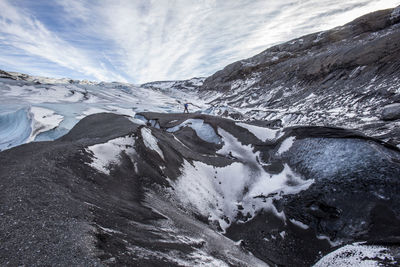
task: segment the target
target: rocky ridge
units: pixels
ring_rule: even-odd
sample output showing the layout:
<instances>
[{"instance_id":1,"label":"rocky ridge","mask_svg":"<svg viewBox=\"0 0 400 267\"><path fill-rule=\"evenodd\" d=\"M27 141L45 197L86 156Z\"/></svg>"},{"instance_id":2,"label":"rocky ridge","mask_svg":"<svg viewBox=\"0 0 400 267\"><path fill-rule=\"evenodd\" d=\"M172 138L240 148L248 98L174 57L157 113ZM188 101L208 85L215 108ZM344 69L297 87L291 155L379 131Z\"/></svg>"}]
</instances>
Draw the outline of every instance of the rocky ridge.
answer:
<instances>
[{"instance_id":1,"label":"rocky ridge","mask_svg":"<svg viewBox=\"0 0 400 267\"><path fill-rule=\"evenodd\" d=\"M206 79L201 89L202 94L207 96L216 114L240 117L245 119L280 120L284 126L297 125L314 125L337 126L361 130L365 133L396 144L400 143L399 120L387 121L382 113L385 106L400 102L400 7L379 11L361 17L343 26L327 31L307 35L270 48L251 58L233 63Z\"/></svg>"}]
</instances>

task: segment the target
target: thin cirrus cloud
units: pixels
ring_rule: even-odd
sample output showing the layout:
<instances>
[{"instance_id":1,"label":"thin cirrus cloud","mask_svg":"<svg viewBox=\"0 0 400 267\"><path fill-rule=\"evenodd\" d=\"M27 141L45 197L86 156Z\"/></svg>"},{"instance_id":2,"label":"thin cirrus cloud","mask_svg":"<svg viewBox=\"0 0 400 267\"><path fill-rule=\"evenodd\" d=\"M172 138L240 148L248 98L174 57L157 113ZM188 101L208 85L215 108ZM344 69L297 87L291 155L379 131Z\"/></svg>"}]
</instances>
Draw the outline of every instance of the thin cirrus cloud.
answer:
<instances>
[{"instance_id":1,"label":"thin cirrus cloud","mask_svg":"<svg viewBox=\"0 0 400 267\"><path fill-rule=\"evenodd\" d=\"M0 9L4 11L0 16L1 40L0 38L3 53L0 56L0 62L10 62L12 59L10 55L15 55L16 66L20 60L32 64L27 68L34 68L35 58L39 58L41 61L45 60L52 64L53 66L81 73L85 76L92 77L99 80L106 80L113 79L126 80L121 76L106 69L102 62L97 62L91 58L89 54L85 51L77 48L67 42L58 36L56 32L51 32L39 18L33 17L30 13L7 2L2 0L0 3ZM20 51L20 56L17 51Z\"/></svg>"},{"instance_id":2,"label":"thin cirrus cloud","mask_svg":"<svg viewBox=\"0 0 400 267\"><path fill-rule=\"evenodd\" d=\"M0 68L38 75L83 79L140 83L158 80L186 79L195 76L207 76L233 62L254 55L273 45L310 33L341 25L369 12L399 5L400 0L349 0L345 1L329 0L238 0L234 1L218 0L167 0L163 1L137 0L57 0L53 1L39 0L0 0L0 47L2 51L0 55Z\"/></svg>"}]
</instances>

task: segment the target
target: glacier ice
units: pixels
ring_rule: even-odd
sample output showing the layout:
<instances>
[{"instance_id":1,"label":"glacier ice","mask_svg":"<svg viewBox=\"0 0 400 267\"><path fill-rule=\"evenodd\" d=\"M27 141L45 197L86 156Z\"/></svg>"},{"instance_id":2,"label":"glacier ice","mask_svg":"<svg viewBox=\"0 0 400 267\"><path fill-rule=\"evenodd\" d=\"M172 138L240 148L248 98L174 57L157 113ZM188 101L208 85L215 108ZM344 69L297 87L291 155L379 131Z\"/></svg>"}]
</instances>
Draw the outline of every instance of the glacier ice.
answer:
<instances>
[{"instance_id":1,"label":"glacier ice","mask_svg":"<svg viewBox=\"0 0 400 267\"><path fill-rule=\"evenodd\" d=\"M29 111L32 116L32 129L31 134L28 140L29 141L33 141L39 133L45 132L50 130L54 130L55 128L59 126L63 119L63 116L57 114L52 110L41 107L38 107L32 106Z\"/></svg>"},{"instance_id":2,"label":"glacier ice","mask_svg":"<svg viewBox=\"0 0 400 267\"><path fill-rule=\"evenodd\" d=\"M28 112L29 108L22 108L15 111L4 111L0 113L0 151L26 142L31 134L31 118Z\"/></svg>"},{"instance_id":3,"label":"glacier ice","mask_svg":"<svg viewBox=\"0 0 400 267\"><path fill-rule=\"evenodd\" d=\"M400 160L399 155L384 147L379 146L374 142L367 142L361 139L318 138L297 139L290 148L291 153L288 156L289 164L294 165L304 173L306 173L311 177L318 179L346 179L352 175L356 175L359 170L364 170L368 166L376 168L376 173L379 173L379 168L389 168L388 163L393 160Z\"/></svg>"},{"instance_id":4,"label":"glacier ice","mask_svg":"<svg viewBox=\"0 0 400 267\"><path fill-rule=\"evenodd\" d=\"M127 116L136 123L143 124L134 118L137 112L143 111L164 112L182 112L182 103L189 99L196 102L198 107L193 107L195 111L204 108L204 100L198 100L196 93L189 89L196 84L201 84L203 79L193 79L186 85L178 81L167 84L160 82L161 89L155 84L151 86L141 86L115 82L111 83L98 83L81 81L72 83L67 79L52 79L40 77L26 76L26 80L16 80L0 78L0 93L2 97L0 101L2 106L0 110L1 122L1 150L32 141L44 141L57 139L68 132L79 120L88 115L103 112L110 112ZM176 84L180 86L187 86L182 89L169 88L169 84ZM52 114L43 114L44 110L51 110ZM28 107L32 107L30 113Z\"/></svg>"},{"instance_id":5,"label":"glacier ice","mask_svg":"<svg viewBox=\"0 0 400 267\"><path fill-rule=\"evenodd\" d=\"M182 123L176 126L167 129L168 132L175 132L186 126L191 127L196 133L198 137L207 142L218 144L222 142L221 141L220 137L216 134L214 129L208 124L203 122L205 121L201 119L190 119L186 120Z\"/></svg>"}]
</instances>

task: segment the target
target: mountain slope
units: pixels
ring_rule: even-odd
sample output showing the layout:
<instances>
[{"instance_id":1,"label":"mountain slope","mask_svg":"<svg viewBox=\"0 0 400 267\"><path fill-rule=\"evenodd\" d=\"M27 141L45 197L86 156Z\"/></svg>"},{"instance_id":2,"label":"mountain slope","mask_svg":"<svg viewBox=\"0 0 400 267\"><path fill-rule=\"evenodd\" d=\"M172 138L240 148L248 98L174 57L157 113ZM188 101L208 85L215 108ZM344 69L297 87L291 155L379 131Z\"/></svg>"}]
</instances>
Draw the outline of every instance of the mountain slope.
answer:
<instances>
[{"instance_id":1,"label":"mountain slope","mask_svg":"<svg viewBox=\"0 0 400 267\"><path fill-rule=\"evenodd\" d=\"M246 118L269 120L280 120L283 125L323 125L338 126L357 129L395 144L400 144L399 122L381 115L387 105L400 102L400 7L393 9L378 11L364 16L346 25L327 31L308 35L268 49L254 57L233 63L206 79L201 89L213 105L216 114L242 114Z\"/></svg>"}]
</instances>

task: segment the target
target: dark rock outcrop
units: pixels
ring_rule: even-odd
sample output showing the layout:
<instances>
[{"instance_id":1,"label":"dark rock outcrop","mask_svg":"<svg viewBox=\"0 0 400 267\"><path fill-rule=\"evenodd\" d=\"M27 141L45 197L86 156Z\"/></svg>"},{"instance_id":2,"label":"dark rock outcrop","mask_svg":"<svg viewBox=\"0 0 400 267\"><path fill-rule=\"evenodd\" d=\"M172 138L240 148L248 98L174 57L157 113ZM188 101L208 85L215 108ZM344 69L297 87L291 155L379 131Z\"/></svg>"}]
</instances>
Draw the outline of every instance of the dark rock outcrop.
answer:
<instances>
[{"instance_id":1,"label":"dark rock outcrop","mask_svg":"<svg viewBox=\"0 0 400 267\"><path fill-rule=\"evenodd\" d=\"M1 70L0 71L0 78L13 79L14 79L12 75L5 71Z\"/></svg>"},{"instance_id":2,"label":"dark rock outcrop","mask_svg":"<svg viewBox=\"0 0 400 267\"><path fill-rule=\"evenodd\" d=\"M393 120L400 119L400 103L394 103L396 104L391 104L384 107L382 111L382 119L385 120Z\"/></svg>"}]
</instances>

